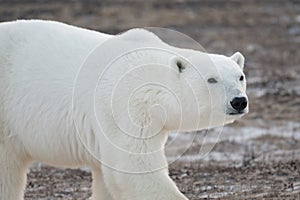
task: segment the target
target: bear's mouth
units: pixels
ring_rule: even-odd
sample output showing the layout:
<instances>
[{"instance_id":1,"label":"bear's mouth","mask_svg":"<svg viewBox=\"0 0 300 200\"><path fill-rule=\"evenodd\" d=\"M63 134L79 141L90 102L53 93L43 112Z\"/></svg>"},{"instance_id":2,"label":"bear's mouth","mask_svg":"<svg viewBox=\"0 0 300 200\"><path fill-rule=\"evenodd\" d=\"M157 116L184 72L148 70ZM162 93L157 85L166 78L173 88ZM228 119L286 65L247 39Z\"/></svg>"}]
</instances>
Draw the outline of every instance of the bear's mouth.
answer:
<instances>
[{"instance_id":1,"label":"bear's mouth","mask_svg":"<svg viewBox=\"0 0 300 200\"><path fill-rule=\"evenodd\" d=\"M246 113L244 111L240 111L238 112L232 112L228 114L230 115L241 115Z\"/></svg>"}]
</instances>

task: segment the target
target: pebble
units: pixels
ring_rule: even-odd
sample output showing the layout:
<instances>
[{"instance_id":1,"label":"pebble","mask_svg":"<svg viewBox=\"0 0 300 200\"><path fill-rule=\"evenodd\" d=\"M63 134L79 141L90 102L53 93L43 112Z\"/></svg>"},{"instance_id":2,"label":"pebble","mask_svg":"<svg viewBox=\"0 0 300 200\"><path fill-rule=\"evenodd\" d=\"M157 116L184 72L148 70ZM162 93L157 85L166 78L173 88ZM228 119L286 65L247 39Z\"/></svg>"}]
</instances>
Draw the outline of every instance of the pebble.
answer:
<instances>
[{"instance_id":1,"label":"pebble","mask_svg":"<svg viewBox=\"0 0 300 200\"><path fill-rule=\"evenodd\" d=\"M248 51L250 53L254 53L262 49L262 47L260 45L256 44L248 44L246 47L246 51Z\"/></svg>"},{"instance_id":2,"label":"pebble","mask_svg":"<svg viewBox=\"0 0 300 200\"><path fill-rule=\"evenodd\" d=\"M298 15L295 17L295 21L298 23L300 23L300 15Z\"/></svg>"},{"instance_id":3,"label":"pebble","mask_svg":"<svg viewBox=\"0 0 300 200\"><path fill-rule=\"evenodd\" d=\"M288 33L291 35L295 36L299 36L300 34L300 26L291 26L293 27L289 28Z\"/></svg>"}]
</instances>

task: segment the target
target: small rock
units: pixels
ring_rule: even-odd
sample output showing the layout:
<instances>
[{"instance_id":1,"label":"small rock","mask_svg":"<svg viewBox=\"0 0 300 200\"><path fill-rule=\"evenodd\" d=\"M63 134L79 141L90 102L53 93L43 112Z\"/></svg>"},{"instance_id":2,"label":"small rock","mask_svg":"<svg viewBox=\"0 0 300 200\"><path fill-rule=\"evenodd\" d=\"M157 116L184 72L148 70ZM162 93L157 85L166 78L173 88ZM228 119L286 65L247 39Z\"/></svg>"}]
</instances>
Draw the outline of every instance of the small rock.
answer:
<instances>
[{"instance_id":1,"label":"small rock","mask_svg":"<svg viewBox=\"0 0 300 200\"><path fill-rule=\"evenodd\" d=\"M298 15L295 17L295 21L298 23L300 23L300 15Z\"/></svg>"},{"instance_id":2,"label":"small rock","mask_svg":"<svg viewBox=\"0 0 300 200\"><path fill-rule=\"evenodd\" d=\"M299 36L300 34L300 26L291 26L293 27L289 28L288 32L290 33L288 34L295 36Z\"/></svg>"},{"instance_id":3,"label":"small rock","mask_svg":"<svg viewBox=\"0 0 300 200\"><path fill-rule=\"evenodd\" d=\"M254 53L261 49L261 47L257 44L248 44L246 47L246 51L248 51L250 53Z\"/></svg>"}]
</instances>

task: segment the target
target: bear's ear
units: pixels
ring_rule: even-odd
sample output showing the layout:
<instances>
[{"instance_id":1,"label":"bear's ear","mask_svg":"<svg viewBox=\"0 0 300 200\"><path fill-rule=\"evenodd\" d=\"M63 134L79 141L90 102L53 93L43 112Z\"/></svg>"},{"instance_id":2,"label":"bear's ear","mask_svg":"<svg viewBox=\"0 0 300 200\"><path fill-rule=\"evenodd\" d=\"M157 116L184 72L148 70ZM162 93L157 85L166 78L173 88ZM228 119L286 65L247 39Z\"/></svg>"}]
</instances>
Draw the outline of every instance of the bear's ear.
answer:
<instances>
[{"instance_id":1,"label":"bear's ear","mask_svg":"<svg viewBox=\"0 0 300 200\"><path fill-rule=\"evenodd\" d=\"M182 73L186 66L186 62L183 58L178 56L175 56L171 58L169 62L170 66L174 69L178 70L179 73Z\"/></svg>"},{"instance_id":2,"label":"bear's ear","mask_svg":"<svg viewBox=\"0 0 300 200\"><path fill-rule=\"evenodd\" d=\"M245 59L243 55L239 52L237 52L233 54L230 58L239 65L242 70L243 70L244 66Z\"/></svg>"}]
</instances>

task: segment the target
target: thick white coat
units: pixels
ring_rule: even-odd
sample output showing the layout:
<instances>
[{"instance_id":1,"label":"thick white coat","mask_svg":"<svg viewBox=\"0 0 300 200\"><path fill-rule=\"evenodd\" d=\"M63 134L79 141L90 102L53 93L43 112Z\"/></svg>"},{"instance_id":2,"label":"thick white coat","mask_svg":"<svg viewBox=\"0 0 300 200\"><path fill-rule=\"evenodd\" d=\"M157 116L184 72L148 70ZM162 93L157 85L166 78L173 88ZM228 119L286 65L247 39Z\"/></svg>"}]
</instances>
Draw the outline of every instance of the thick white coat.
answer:
<instances>
[{"instance_id":1,"label":"thick white coat","mask_svg":"<svg viewBox=\"0 0 300 200\"><path fill-rule=\"evenodd\" d=\"M231 58L219 55L207 54L217 67L217 71L207 69L199 58L203 53L168 46L151 33L144 30L135 29L118 36L114 36L79 28L56 22L35 20L0 23L0 200L22 200L26 179L26 170L32 161L67 167L90 166L93 172L93 199L106 200L187 200L179 191L168 175L167 164L163 150L168 130L186 131L212 127L231 122L241 116L230 116L226 113L230 106L229 102L233 97L245 95L246 85L237 79L242 75L243 57L238 53ZM139 128L130 125L124 118L127 100L122 94L126 89L139 85L143 79L132 83L136 79L125 80L115 103L117 112L114 117L109 105L115 81L133 65L146 63L152 61L152 71L147 71L147 75L136 73L144 78L168 85L174 90L184 105L181 111L183 118L182 126L178 127L179 110L173 97L166 92L148 85L133 97L132 108L133 119ZM179 56L159 57L150 50L145 54L136 54L137 58L131 55L120 61L124 66L112 66L103 77L103 84L96 93L96 111L98 111L102 127L97 126L97 122L93 117L90 98L94 88L89 89L89 85L99 74L98 69L103 72L105 66L101 65L113 54L117 54L128 48L143 47L143 45L163 48L175 52ZM183 88L185 84L182 80L178 80L179 75L190 81L196 96L201 99L200 114L194 111L197 103L189 100L187 89ZM91 54L89 71L80 74L88 73L91 77L77 75L86 59ZM207 85L206 80L210 75L223 80L223 86ZM161 119L162 111L154 109L149 115L149 109L158 104L164 106L166 114L175 118ZM197 65L204 77L200 81L191 65ZM177 60L186 66L182 75L177 70ZM113 42L106 49L96 48L109 39ZM160 63L170 66L171 72L167 72L154 63ZM160 128L158 134L151 138L137 139L131 136L147 137ZM125 41L124 49L114 52L120 41ZM133 135L129 136L120 133L121 126ZM149 156L140 156L140 154L152 152L159 149L159 151ZM212 113L217 115L210 121L207 116ZM222 98L210 98L209 95L215 96L222 94ZM143 123L152 123L151 127L144 127ZM115 145L127 151L121 152ZM92 65L98 62L97 69ZM139 153L138 157L132 154Z\"/></svg>"}]
</instances>

